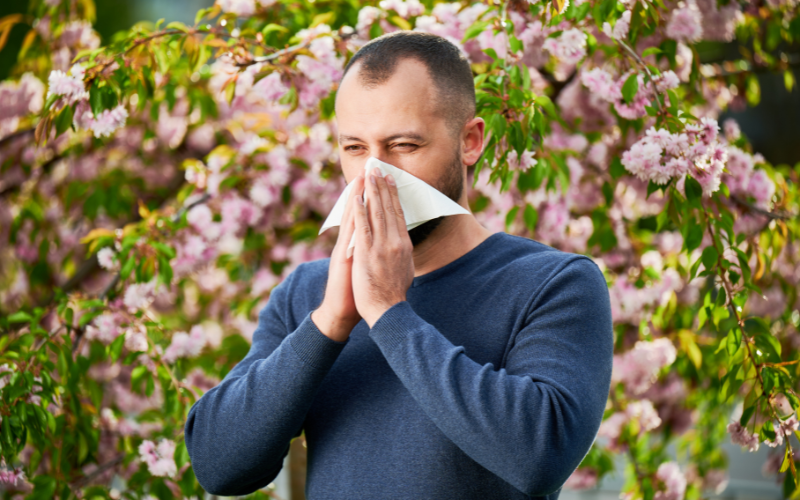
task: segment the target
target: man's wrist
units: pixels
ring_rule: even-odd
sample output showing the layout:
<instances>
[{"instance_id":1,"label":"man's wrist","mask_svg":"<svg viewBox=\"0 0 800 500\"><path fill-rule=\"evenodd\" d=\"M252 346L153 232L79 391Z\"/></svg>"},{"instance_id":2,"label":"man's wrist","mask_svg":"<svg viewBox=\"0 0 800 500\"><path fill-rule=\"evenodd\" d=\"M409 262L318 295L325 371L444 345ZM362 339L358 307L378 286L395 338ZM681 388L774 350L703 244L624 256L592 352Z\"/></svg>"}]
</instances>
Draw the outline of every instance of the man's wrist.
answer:
<instances>
[{"instance_id":1,"label":"man's wrist","mask_svg":"<svg viewBox=\"0 0 800 500\"><path fill-rule=\"evenodd\" d=\"M311 312L311 319L314 324L321 333L335 341L341 342L345 341L349 337L350 333L358 321L349 320L343 320L334 315L329 313L321 307Z\"/></svg>"}]
</instances>

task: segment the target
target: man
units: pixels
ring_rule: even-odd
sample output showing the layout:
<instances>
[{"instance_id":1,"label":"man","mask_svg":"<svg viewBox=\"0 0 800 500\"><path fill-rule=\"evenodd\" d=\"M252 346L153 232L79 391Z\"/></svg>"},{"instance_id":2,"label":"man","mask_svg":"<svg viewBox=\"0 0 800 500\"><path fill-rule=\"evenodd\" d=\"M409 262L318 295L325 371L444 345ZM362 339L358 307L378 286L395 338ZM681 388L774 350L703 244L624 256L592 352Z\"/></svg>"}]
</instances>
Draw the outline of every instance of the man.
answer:
<instances>
[{"instance_id":1,"label":"man","mask_svg":"<svg viewBox=\"0 0 800 500\"><path fill-rule=\"evenodd\" d=\"M505 233L490 234L471 214L450 216L407 231L392 178L362 176L367 157L374 156L424 180L468 209L465 186L467 167L477 162L483 149L484 121L475 117L475 96L470 67L457 48L442 38L417 32L396 32L371 41L356 54L345 69L336 104L341 162L346 180L354 184L331 258L303 264L274 289L267 305L261 312L249 354L217 385L194 404L185 425L185 439L197 479L211 494L244 495L267 485L278 475L292 439L304 431L308 448L307 498L312 499L488 499L557 498L561 487L591 447L602 418L610 384L613 342L608 290L602 273L590 259ZM345 252L354 231L357 237L352 259Z\"/></svg>"}]
</instances>

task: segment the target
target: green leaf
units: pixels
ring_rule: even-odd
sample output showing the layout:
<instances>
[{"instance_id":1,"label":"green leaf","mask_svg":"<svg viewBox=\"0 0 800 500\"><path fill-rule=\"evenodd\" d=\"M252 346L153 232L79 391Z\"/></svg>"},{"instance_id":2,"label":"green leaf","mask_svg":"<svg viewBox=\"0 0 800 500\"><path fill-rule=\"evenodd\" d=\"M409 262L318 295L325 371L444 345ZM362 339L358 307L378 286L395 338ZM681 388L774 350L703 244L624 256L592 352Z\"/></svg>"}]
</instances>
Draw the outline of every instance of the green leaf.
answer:
<instances>
[{"instance_id":1,"label":"green leaf","mask_svg":"<svg viewBox=\"0 0 800 500\"><path fill-rule=\"evenodd\" d=\"M21 323L30 321L32 318L27 312L21 311L16 312L11 314L7 318L8 323Z\"/></svg>"},{"instance_id":2,"label":"green leaf","mask_svg":"<svg viewBox=\"0 0 800 500\"><path fill-rule=\"evenodd\" d=\"M718 252L714 246L708 246L703 250L701 258L704 266L707 270L711 270L717 262L718 258Z\"/></svg>"},{"instance_id":3,"label":"green leaf","mask_svg":"<svg viewBox=\"0 0 800 500\"><path fill-rule=\"evenodd\" d=\"M621 90L624 100L627 104L631 104L638 91L638 73L634 73L628 77L623 85Z\"/></svg>"},{"instance_id":4,"label":"green leaf","mask_svg":"<svg viewBox=\"0 0 800 500\"><path fill-rule=\"evenodd\" d=\"M687 199L690 205L699 208L701 207L701 203L700 203L703 191L702 187L698 181L691 176L687 176L685 182L685 191Z\"/></svg>"},{"instance_id":5,"label":"green leaf","mask_svg":"<svg viewBox=\"0 0 800 500\"><path fill-rule=\"evenodd\" d=\"M699 246L702 241L703 232L703 228L701 224L692 223L687 232L685 243L688 252L690 252L699 247Z\"/></svg>"},{"instance_id":6,"label":"green leaf","mask_svg":"<svg viewBox=\"0 0 800 500\"><path fill-rule=\"evenodd\" d=\"M519 210L519 206L514 206L507 214L505 220L505 225L507 231L509 227L514 220Z\"/></svg>"},{"instance_id":7,"label":"green leaf","mask_svg":"<svg viewBox=\"0 0 800 500\"><path fill-rule=\"evenodd\" d=\"M523 218L525 222L526 227L532 232L534 231L538 220L538 213L536 209L530 204L526 204L526 206L523 214Z\"/></svg>"},{"instance_id":8,"label":"green leaf","mask_svg":"<svg viewBox=\"0 0 800 500\"><path fill-rule=\"evenodd\" d=\"M661 54L663 51L658 47L649 47L642 52L641 56L642 58L655 54Z\"/></svg>"},{"instance_id":9,"label":"green leaf","mask_svg":"<svg viewBox=\"0 0 800 500\"><path fill-rule=\"evenodd\" d=\"M469 27L465 32L462 42L463 43L470 39L475 37L482 33L490 23L487 21L478 21Z\"/></svg>"},{"instance_id":10,"label":"green leaf","mask_svg":"<svg viewBox=\"0 0 800 500\"><path fill-rule=\"evenodd\" d=\"M266 37L269 33L274 32L286 32L289 30L285 27L274 23L268 23L261 31L262 35Z\"/></svg>"},{"instance_id":11,"label":"green leaf","mask_svg":"<svg viewBox=\"0 0 800 500\"><path fill-rule=\"evenodd\" d=\"M63 133L72 126L73 120L73 113L74 111L72 106L65 106L62 110L57 116L55 120L56 129L57 135L61 135Z\"/></svg>"},{"instance_id":12,"label":"green leaf","mask_svg":"<svg viewBox=\"0 0 800 500\"><path fill-rule=\"evenodd\" d=\"M739 348L741 343L741 332L737 326L728 331L727 338L727 351L730 357L735 355Z\"/></svg>"},{"instance_id":13,"label":"green leaf","mask_svg":"<svg viewBox=\"0 0 800 500\"><path fill-rule=\"evenodd\" d=\"M619 157L615 157L612 161L609 168L610 173L612 178L617 179L627 172Z\"/></svg>"}]
</instances>

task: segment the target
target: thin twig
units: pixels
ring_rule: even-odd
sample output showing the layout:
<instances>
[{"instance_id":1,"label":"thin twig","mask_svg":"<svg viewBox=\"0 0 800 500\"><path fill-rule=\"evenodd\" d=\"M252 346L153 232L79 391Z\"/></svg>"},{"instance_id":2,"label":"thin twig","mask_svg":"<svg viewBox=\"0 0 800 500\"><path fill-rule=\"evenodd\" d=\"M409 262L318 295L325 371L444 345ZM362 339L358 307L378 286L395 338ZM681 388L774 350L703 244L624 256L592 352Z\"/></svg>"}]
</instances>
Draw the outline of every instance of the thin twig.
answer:
<instances>
[{"instance_id":1,"label":"thin twig","mask_svg":"<svg viewBox=\"0 0 800 500\"><path fill-rule=\"evenodd\" d=\"M656 99L655 98L659 111L659 113L663 113L663 109L657 92L653 76L648 67L638 54L629 46L625 42L621 40L616 40L621 46L625 48L630 55L641 65L647 75L650 82L653 87L653 89Z\"/></svg>"},{"instance_id":2,"label":"thin twig","mask_svg":"<svg viewBox=\"0 0 800 500\"><path fill-rule=\"evenodd\" d=\"M798 216L796 214L776 212L772 212L756 206L744 199L738 196L731 196L731 199L738 204L748 208L749 210L772 220L789 220Z\"/></svg>"}]
</instances>

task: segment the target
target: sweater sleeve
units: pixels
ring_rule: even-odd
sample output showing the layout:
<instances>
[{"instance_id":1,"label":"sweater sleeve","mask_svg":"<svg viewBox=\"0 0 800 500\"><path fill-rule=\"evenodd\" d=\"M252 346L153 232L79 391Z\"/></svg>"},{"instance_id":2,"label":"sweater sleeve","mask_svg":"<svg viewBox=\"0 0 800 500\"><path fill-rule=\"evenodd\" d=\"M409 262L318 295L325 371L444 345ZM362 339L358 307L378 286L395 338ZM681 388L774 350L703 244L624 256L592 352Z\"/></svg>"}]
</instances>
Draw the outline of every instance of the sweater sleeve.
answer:
<instances>
[{"instance_id":1,"label":"sweater sleeve","mask_svg":"<svg viewBox=\"0 0 800 500\"><path fill-rule=\"evenodd\" d=\"M610 386L613 352L613 335L609 295L606 282L598 267L588 258L580 257L561 264L532 295L523 325L514 338L504 367L496 370L491 363L480 365L466 355L464 347L454 345L435 328L417 315L408 302L399 302L385 312L372 327L369 333L396 374L427 415L450 440L475 461L521 491L532 496L546 496L559 490L589 451L600 425Z\"/></svg>"},{"instance_id":2,"label":"sweater sleeve","mask_svg":"<svg viewBox=\"0 0 800 500\"><path fill-rule=\"evenodd\" d=\"M185 442L197 480L208 493L225 496L244 495L266 486L276 477L281 469L292 439L300 435L305 418L318 388L347 341L337 342L322 334L307 315L293 332L289 333L285 320L289 306L289 295L295 276L291 275L274 289L267 304L260 312L251 348L245 358L232 369L219 384L208 391L191 406L185 425Z\"/></svg>"}]
</instances>

